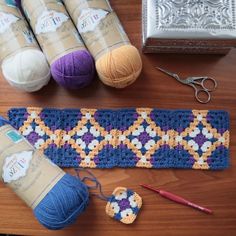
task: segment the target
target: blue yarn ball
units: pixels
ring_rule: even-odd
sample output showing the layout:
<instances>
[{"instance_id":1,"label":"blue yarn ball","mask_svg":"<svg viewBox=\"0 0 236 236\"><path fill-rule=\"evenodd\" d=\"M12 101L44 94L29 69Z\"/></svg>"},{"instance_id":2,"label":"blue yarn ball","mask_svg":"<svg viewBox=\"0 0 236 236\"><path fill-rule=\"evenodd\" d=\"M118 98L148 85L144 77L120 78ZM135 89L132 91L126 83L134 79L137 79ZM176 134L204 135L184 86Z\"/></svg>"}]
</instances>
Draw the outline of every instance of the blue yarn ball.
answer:
<instances>
[{"instance_id":1,"label":"blue yarn ball","mask_svg":"<svg viewBox=\"0 0 236 236\"><path fill-rule=\"evenodd\" d=\"M35 217L37 218L39 222L47 228L53 230L58 230L68 226L74 223L77 219L79 215L83 213L88 205L89 201L89 194L87 186L81 181L77 178L66 173L65 175L52 189L39 204L34 210Z\"/></svg>"}]
</instances>

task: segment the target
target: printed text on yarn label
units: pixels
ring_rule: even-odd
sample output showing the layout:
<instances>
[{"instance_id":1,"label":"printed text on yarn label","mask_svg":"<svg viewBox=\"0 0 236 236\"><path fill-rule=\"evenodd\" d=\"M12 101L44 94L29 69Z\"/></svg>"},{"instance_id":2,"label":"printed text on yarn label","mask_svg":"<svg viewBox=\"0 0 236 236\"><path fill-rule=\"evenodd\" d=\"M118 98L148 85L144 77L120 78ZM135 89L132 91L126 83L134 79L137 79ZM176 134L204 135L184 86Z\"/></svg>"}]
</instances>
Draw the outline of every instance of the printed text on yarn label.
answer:
<instances>
[{"instance_id":1,"label":"printed text on yarn label","mask_svg":"<svg viewBox=\"0 0 236 236\"><path fill-rule=\"evenodd\" d=\"M38 1L26 0L22 0L22 6L25 13L35 33L40 45L50 64L54 62L58 59L72 52L79 50L84 49L84 46L81 38L74 25L61 1L57 0L48 0Z\"/></svg>"},{"instance_id":2,"label":"printed text on yarn label","mask_svg":"<svg viewBox=\"0 0 236 236\"><path fill-rule=\"evenodd\" d=\"M13 23L17 23L15 22L21 19L11 14L6 13L2 12L0 12L0 34L4 33Z\"/></svg>"},{"instance_id":3,"label":"printed text on yarn label","mask_svg":"<svg viewBox=\"0 0 236 236\"><path fill-rule=\"evenodd\" d=\"M29 167L32 157L33 151L25 151L18 153L14 153L14 154L7 157L6 156L5 162L3 166L3 172L2 176L5 183L10 183L15 180L17 180L22 177L26 176L26 173Z\"/></svg>"},{"instance_id":4,"label":"printed text on yarn label","mask_svg":"<svg viewBox=\"0 0 236 236\"><path fill-rule=\"evenodd\" d=\"M0 60L2 61L8 57L13 55L17 53L22 50L35 48L39 49L35 39L28 26L26 21L23 18L23 17L18 9L14 6L7 4L4 0L0 0L0 56Z\"/></svg>"},{"instance_id":5,"label":"printed text on yarn label","mask_svg":"<svg viewBox=\"0 0 236 236\"><path fill-rule=\"evenodd\" d=\"M56 32L58 28L62 26L62 24L68 20L69 18L69 17L62 13L60 13L55 11L51 11L45 10L47 11L44 11L40 17L39 17L35 27L35 33L38 34L52 32Z\"/></svg>"},{"instance_id":6,"label":"printed text on yarn label","mask_svg":"<svg viewBox=\"0 0 236 236\"><path fill-rule=\"evenodd\" d=\"M96 60L100 58L103 55L111 51L124 45L131 44L116 14L111 7L108 1L94 0L86 1L88 0L64 0L64 3L70 13L72 18L78 29L87 47Z\"/></svg>"},{"instance_id":7,"label":"printed text on yarn label","mask_svg":"<svg viewBox=\"0 0 236 236\"><path fill-rule=\"evenodd\" d=\"M6 184L23 200L32 208L35 208L46 195L65 174L61 169L52 163L44 156L42 152L35 150L29 142L22 136L16 132L16 130L9 125L4 125L6 126L0 127L0 138L1 142L0 151L0 175L5 184Z\"/></svg>"},{"instance_id":8,"label":"printed text on yarn label","mask_svg":"<svg viewBox=\"0 0 236 236\"><path fill-rule=\"evenodd\" d=\"M87 9L83 9L79 18L78 17L77 27L80 33L85 33L94 31L97 26L98 26L102 19L103 19L110 13L107 11L105 11L101 9L93 9L89 8Z\"/></svg>"}]
</instances>

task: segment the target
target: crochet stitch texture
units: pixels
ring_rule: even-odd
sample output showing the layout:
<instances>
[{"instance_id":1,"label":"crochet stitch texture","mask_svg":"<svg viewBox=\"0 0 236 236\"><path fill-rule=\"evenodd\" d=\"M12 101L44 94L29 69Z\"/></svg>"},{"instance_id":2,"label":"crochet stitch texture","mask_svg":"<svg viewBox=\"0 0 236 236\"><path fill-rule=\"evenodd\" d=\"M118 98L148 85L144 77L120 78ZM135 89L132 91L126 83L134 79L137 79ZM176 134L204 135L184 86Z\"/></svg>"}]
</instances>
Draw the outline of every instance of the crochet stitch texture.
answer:
<instances>
[{"instance_id":1,"label":"crochet stitch texture","mask_svg":"<svg viewBox=\"0 0 236 236\"><path fill-rule=\"evenodd\" d=\"M107 205L106 206L106 213L112 218L125 224L132 224L135 220L137 217L142 206L142 198L135 192L129 189L122 187L118 187L113 191L112 195L108 201Z\"/></svg>"},{"instance_id":2,"label":"crochet stitch texture","mask_svg":"<svg viewBox=\"0 0 236 236\"><path fill-rule=\"evenodd\" d=\"M111 110L83 109L67 109L63 110L57 109L29 108L17 108L9 110L9 121L37 149L42 151L47 156L56 164L62 167L74 167L107 168L120 167L124 168L131 167L162 168L211 169L217 170L227 168L229 164L229 116L227 112L223 111L193 110L162 110L146 108Z\"/></svg>"}]
</instances>

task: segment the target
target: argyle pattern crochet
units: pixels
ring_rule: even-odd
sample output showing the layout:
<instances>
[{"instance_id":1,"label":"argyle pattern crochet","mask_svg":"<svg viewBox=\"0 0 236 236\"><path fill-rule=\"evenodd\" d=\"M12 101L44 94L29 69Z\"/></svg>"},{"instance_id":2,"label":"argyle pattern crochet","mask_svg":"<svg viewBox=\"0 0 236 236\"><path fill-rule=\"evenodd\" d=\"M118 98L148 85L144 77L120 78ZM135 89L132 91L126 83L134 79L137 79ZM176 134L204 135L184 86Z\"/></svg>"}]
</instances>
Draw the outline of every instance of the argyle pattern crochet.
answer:
<instances>
[{"instance_id":1,"label":"argyle pattern crochet","mask_svg":"<svg viewBox=\"0 0 236 236\"><path fill-rule=\"evenodd\" d=\"M9 111L9 118L10 122L36 149L40 150L56 164L62 167L107 168L120 167L124 168L133 167L156 168L177 168L213 170L228 168L229 163L229 116L227 112L223 111L195 110L163 110L146 108L111 110L87 109L66 109L62 110L58 109L28 108L14 108Z\"/></svg>"}]
</instances>

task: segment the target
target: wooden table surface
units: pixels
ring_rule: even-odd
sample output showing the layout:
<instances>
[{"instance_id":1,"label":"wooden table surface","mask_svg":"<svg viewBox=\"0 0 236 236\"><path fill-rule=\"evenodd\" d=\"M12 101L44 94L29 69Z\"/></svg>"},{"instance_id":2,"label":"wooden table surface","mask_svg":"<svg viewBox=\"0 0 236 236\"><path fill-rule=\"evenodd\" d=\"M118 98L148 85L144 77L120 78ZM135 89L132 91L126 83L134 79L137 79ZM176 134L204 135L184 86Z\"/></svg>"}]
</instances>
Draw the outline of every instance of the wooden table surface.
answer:
<instances>
[{"instance_id":1,"label":"wooden table surface","mask_svg":"<svg viewBox=\"0 0 236 236\"><path fill-rule=\"evenodd\" d=\"M5 116L7 111L11 107L37 106L46 107L77 108L85 107L92 108L154 107L168 109L224 109L230 112L231 124L231 167L223 171L207 171L181 170L117 169L92 171L102 183L105 193L110 194L116 186L126 186L138 192L143 198L144 204L140 215L134 225L126 226L114 221L105 215L105 203L93 198L85 214L79 218L76 224L64 230L55 232L47 230L41 226L34 217L32 211L10 190L0 183L0 233L27 235L76 235L85 236L127 235L131 236L136 235L160 235L200 236L236 235L236 113L236 50L232 50L227 56L203 55L142 55L143 63L143 73L135 84L124 90L117 90L104 86L98 79L88 88L78 91L67 91L60 87L53 81L45 88L39 92L32 94L19 92L9 86L1 77L0 84L0 114ZM213 94L212 102L207 105L201 105L194 100L193 93L190 87L185 87L160 72L156 71L154 67L159 65L184 76L193 75L207 75L216 78L219 84L218 90ZM141 1L133 0L129 1L123 0L112 0L112 4L119 16L131 40L136 47L141 48ZM214 210L214 215L208 215L186 207L173 203L139 187L141 181L173 192Z\"/></svg>"}]
</instances>

